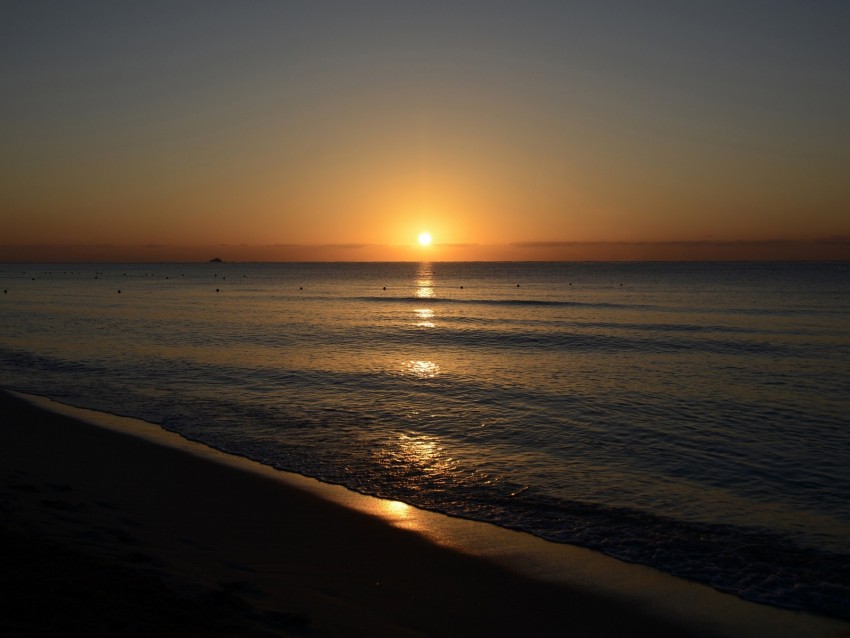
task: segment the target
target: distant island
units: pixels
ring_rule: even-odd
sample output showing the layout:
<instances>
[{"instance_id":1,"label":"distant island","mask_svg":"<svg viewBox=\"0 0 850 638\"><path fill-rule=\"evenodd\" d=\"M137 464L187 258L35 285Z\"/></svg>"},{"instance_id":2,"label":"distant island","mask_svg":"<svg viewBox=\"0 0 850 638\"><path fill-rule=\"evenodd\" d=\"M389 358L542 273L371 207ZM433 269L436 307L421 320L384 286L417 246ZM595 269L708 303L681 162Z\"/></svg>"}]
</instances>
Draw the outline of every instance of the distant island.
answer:
<instances>
[{"instance_id":1,"label":"distant island","mask_svg":"<svg viewBox=\"0 0 850 638\"><path fill-rule=\"evenodd\" d=\"M218 257L213 257L215 258L210 259L210 263L222 263L222 259Z\"/></svg>"}]
</instances>

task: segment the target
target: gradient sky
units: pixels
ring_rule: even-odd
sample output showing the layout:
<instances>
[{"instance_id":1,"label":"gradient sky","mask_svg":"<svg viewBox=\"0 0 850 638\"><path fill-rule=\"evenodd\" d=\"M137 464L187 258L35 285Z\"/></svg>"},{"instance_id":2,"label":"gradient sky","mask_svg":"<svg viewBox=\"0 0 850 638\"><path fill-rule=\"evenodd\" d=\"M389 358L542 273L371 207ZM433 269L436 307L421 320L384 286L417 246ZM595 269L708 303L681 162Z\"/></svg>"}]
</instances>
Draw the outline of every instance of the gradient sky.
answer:
<instances>
[{"instance_id":1,"label":"gradient sky","mask_svg":"<svg viewBox=\"0 0 850 638\"><path fill-rule=\"evenodd\" d=\"M680 2L271 2L33 2L0 2L0 259L177 259L210 256L211 245L224 257L243 259L461 259L850 257L850 1ZM412 246L423 229L432 232L435 245L427 249Z\"/></svg>"}]
</instances>

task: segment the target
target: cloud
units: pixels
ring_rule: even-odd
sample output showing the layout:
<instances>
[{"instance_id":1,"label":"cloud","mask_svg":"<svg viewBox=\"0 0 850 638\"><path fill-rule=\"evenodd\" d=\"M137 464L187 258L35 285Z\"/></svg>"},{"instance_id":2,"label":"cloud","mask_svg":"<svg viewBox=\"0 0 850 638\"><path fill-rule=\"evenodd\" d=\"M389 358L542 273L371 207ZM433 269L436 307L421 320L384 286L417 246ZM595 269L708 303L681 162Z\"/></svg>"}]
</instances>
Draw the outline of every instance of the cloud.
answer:
<instances>
[{"instance_id":1,"label":"cloud","mask_svg":"<svg viewBox=\"0 0 850 638\"><path fill-rule=\"evenodd\" d=\"M650 261L743 261L824 260L841 261L850 260L850 237L841 235L827 237L804 239L721 240L711 239L660 241L588 241L542 241L516 242L509 245L515 259L559 261Z\"/></svg>"},{"instance_id":2,"label":"cloud","mask_svg":"<svg viewBox=\"0 0 850 638\"><path fill-rule=\"evenodd\" d=\"M517 242L509 243L511 247L524 249L547 248L598 247L724 247L777 247L823 245L829 245L850 246L850 236L836 235L827 237L810 239L776 239L754 240L714 240L710 239L694 240L644 241L539 241Z\"/></svg>"}]
</instances>

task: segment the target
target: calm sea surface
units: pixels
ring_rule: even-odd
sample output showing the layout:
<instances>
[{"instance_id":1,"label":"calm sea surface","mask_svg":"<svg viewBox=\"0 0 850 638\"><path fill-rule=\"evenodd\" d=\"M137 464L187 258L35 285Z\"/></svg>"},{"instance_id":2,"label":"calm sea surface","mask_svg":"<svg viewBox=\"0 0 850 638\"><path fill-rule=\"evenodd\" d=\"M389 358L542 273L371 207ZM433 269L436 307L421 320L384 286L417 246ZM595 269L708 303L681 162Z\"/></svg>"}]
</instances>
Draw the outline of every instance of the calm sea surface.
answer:
<instances>
[{"instance_id":1,"label":"calm sea surface","mask_svg":"<svg viewBox=\"0 0 850 638\"><path fill-rule=\"evenodd\" d=\"M529 531L552 541L578 544L712 585L748 599L850 619L850 264L656 263L209 264L0 266L0 385L76 405L146 419L189 437L270 465L430 509Z\"/></svg>"}]
</instances>

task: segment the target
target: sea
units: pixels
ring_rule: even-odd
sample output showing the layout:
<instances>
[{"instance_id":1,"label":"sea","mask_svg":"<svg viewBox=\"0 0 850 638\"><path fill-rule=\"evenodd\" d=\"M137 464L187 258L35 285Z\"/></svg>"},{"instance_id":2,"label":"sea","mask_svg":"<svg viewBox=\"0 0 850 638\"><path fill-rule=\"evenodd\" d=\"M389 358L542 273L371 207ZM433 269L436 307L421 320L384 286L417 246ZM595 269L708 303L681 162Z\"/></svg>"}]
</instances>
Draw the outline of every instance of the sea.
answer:
<instances>
[{"instance_id":1,"label":"sea","mask_svg":"<svg viewBox=\"0 0 850 638\"><path fill-rule=\"evenodd\" d=\"M420 263L0 264L0 386L74 405L151 421L191 439L278 468L427 509L529 532L548 541L578 545L712 586L751 601L850 620L850 263L681 262L677 263Z\"/></svg>"}]
</instances>

